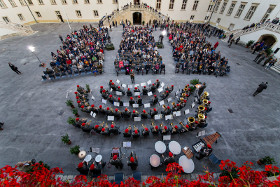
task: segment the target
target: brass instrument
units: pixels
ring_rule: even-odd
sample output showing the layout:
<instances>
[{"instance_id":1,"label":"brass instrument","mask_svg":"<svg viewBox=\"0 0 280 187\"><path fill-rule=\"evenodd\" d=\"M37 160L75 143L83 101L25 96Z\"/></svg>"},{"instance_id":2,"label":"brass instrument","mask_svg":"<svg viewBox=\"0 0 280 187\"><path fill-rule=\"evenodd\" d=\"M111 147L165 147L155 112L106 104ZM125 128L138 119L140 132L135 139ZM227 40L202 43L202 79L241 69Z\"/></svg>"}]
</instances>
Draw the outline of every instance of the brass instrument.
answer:
<instances>
[{"instance_id":1,"label":"brass instrument","mask_svg":"<svg viewBox=\"0 0 280 187\"><path fill-rule=\"evenodd\" d=\"M203 99L203 104L204 106L208 105L208 100L207 99Z\"/></svg>"},{"instance_id":2,"label":"brass instrument","mask_svg":"<svg viewBox=\"0 0 280 187\"><path fill-rule=\"evenodd\" d=\"M147 128L143 123L142 125L142 126L145 131L145 128Z\"/></svg>"},{"instance_id":3,"label":"brass instrument","mask_svg":"<svg viewBox=\"0 0 280 187\"><path fill-rule=\"evenodd\" d=\"M189 131L187 127L181 122L179 124L186 130L184 131Z\"/></svg>"},{"instance_id":4,"label":"brass instrument","mask_svg":"<svg viewBox=\"0 0 280 187\"><path fill-rule=\"evenodd\" d=\"M153 121L151 123L152 128L153 126L154 131L156 131L155 125Z\"/></svg>"},{"instance_id":5,"label":"brass instrument","mask_svg":"<svg viewBox=\"0 0 280 187\"><path fill-rule=\"evenodd\" d=\"M134 130L138 130L138 129L134 124Z\"/></svg>"},{"instance_id":6,"label":"brass instrument","mask_svg":"<svg viewBox=\"0 0 280 187\"><path fill-rule=\"evenodd\" d=\"M199 115L198 113L198 118L199 122L202 122L200 121L205 120L205 115L200 113Z\"/></svg>"},{"instance_id":7,"label":"brass instrument","mask_svg":"<svg viewBox=\"0 0 280 187\"><path fill-rule=\"evenodd\" d=\"M100 127L104 127L103 126L105 122L104 121L100 124L99 125Z\"/></svg>"},{"instance_id":8,"label":"brass instrument","mask_svg":"<svg viewBox=\"0 0 280 187\"><path fill-rule=\"evenodd\" d=\"M162 129L162 133L165 133L166 131L164 128L163 124L161 122L160 126Z\"/></svg>"},{"instance_id":9,"label":"brass instrument","mask_svg":"<svg viewBox=\"0 0 280 187\"><path fill-rule=\"evenodd\" d=\"M174 125L172 124L174 123L170 123L170 124L172 128L172 133L176 132L177 131Z\"/></svg>"},{"instance_id":10,"label":"brass instrument","mask_svg":"<svg viewBox=\"0 0 280 187\"><path fill-rule=\"evenodd\" d=\"M107 122L104 128L107 129L108 127L108 125Z\"/></svg>"},{"instance_id":11,"label":"brass instrument","mask_svg":"<svg viewBox=\"0 0 280 187\"><path fill-rule=\"evenodd\" d=\"M164 108L162 109L166 109L166 105L161 106Z\"/></svg>"},{"instance_id":12,"label":"brass instrument","mask_svg":"<svg viewBox=\"0 0 280 187\"><path fill-rule=\"evenodd\" d=\"M203 105L199 105L198 108L198 113L202 113L205 112L205 107Z\"/></svg>"},{"instance_id":13,"label":"brass instrument","mask_svg":"<svg viewBox=\"0 0 280 187\"><path fill-rule=\"evenodd\" d=\"M188 121L191 125L192 124L195 122L195 118L193 117L188 117Z\"/></svg>"},{"instance_id":14,"label":"brass instrument","mask_svg":"<svg viewBox=\"0 0 280 187\"><path fill-rule=\"evenodd\" d=\"M126 129L131 130L131 125L128 125L130 126Z\"/></svg>"}]
</instances>

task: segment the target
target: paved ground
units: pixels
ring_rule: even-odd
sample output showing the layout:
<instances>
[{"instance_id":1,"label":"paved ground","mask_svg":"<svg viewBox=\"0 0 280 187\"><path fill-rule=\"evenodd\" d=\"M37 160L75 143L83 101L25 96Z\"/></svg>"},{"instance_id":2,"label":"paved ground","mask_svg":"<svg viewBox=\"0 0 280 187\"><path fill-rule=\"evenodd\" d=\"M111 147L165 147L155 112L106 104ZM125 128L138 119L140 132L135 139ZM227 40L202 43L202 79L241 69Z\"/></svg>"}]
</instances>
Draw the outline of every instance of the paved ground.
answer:
<instances>
[{"instance_id":1,"label":"paved ground","mask_svg":"<svg viewBox=\"0 0 280 187\"><path fill-rule=\"evenodd\" d=\"M45 161L48 165L61 167L69 175L79 174L75 169L79 161L77 157L70 154L69 147L62 143L60 137L68 132L73 145L79 145L87 150L91 146L100 148L105 161L108 161L111 148L115 146L120 146L124 140L123 136L105 137L98 135L89 135L67 124L67 118L72 115L71 111L65 104L67 91L73 92L77 84L83 85L88 84L96 92L100 85L107 85L109 79L118 79L123 83L129 83L129 77L122 75L117 77L113 68L113 63L117 50L105 51L105 74L96 77L90 76L85 76L72 79L66 79L53 82L41 82L42 68L38 67L37 59L27 50L27 46L33 44L36 48L36 52L42 61L50 61L50 52L55 50L60 46L58 34L64 35L70 33L67 24L37 24L32 27L39 32L32 36L11 38L0 42L0 83L1 87L0 96L1 103L0 110L0 120L5 122L4 131L0 131L0 168L7 164L13 165L17 162L34 158ZM229 60L231 68L230 76L223 77L217 77L205 75L192 75L174 74L174 64L171 54L171 48L165 36L164 41L165 48L160 50L167 68L166 75L136 75L136 83L159 79L169 85L174 84L176 89L183 86L192 79L197 78L208 83L207 90L210 94L213 110L209 115L206 133L209 134L217 131L222 134L222 138L214 147L214 152L220 159L231 159L240 164L248 160L253 162L262 157L268 155L273 157L280 163L279 145L279 126L280 122L279 111L280 84L279 75L270 70L266 70L252 61L255 56L247 52L245 48L238 46L233 46L230 50L222 40L218 48ZM165 170L162 168L152 171L148 165L148 157L154 153L154 143L162 138L151 136L132 141L132 149L127 150L127 154L132 150L137 153L140 165L137 170L147 175L151 174L158 175ZM183 145L190 146L199 140L195 137L196 131L185 134L175 135L171 137ZM206 159L199 161L195 159L195 173L201 173L206 166L213 171L218 171L218 167L213 165ZM250 96L261 81L268 81L269 85L267 90L255 97ZM112 41L117 49L121 38L121 28L119 27L111 33ZM7 64L11 60L24 74L18 75L10 70ZM120 121L115 123L123 129L132 122ZM114 168L105 168L104 173L111 175L118 171ZM126 174L133 173L126 165L123 170ZM80 28L83 23L74 23L72 28ZM95 96L100 104L100 96L97 92ZM105 119L98 117L94 124ZM154 35L158 38L160 32L158 30ZM182 118L176 118L175 123L183 119ZM213 38L209 40L214 43L217 39ZM234 113L228 112L229 107ZM74 94L69 94L72 99ZM84 117L88 116L80 112ZM191 110L192 115L195 110Z\"/></svg>"}]
</instances>

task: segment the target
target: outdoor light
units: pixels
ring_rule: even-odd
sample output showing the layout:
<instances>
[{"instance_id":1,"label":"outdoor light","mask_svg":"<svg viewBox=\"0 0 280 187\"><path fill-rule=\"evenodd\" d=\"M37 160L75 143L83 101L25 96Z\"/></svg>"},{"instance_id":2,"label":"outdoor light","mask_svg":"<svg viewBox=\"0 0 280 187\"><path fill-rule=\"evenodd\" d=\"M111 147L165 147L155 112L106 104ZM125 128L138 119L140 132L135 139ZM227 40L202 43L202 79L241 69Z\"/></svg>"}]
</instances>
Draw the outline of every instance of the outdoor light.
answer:
<instances>
[{"instance_id":1,"label":"outdoor light","mask_svg":"<svg viewBox=\"0 0 280 187\"><path fill-rule=\"evenodd\" d=\"M35 47L33 46L28 46L28 49L33 53L35 51Z\"/></svg>"},{"instance_id":2,"label":"outdoor light","mask_svg":"<svg viewBox=\"0 0 280 187\"><path fill-rule=\"evenodd\" d=\"M167 35L166 34L166 30L163 30L162 33L163 36Z\"/></svg>"},{"instance_id":3,"label":"outdoor light","mask_svg":"<svg viewBox=\"0 0 280 187\"><path fill-rule=\"evenodd\" d=\"M34 52L35 52L35 47L33 46L28 46L28 48L36 57L40 63L39 66L42 66L43 64L38 57Z\"/></svg>"}]
</instances>

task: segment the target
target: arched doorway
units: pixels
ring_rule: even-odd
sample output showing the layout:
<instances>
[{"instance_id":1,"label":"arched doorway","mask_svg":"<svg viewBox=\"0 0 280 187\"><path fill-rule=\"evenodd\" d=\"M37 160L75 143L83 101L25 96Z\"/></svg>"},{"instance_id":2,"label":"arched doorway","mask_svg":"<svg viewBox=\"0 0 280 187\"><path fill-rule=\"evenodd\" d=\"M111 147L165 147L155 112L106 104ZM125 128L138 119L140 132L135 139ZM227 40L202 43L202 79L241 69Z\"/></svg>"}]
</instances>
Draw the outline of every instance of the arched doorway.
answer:
<instances>
[{"instance_id":1,"label":"arched doorway","mask_svg":"<svg viewBox=\"0 0 280 187\"><path fill-rule=\"evenodd\" d=\"M264 34L266 35L263 35L260 37L258 41L260 42L264 42L265 44L266 45L270 47L271 47L277 42L277 38L273 35L269 34Z\"/></svg>"},{"instance_id":2,"label":"arched doorway","mask_svg":"<svg viewBox=\"0 0 280 187\"><path fill-rule=\"evenodd\" d=\"M139 24L138 25L140 24L141 26L142 18L142 13L138 12L134 12L133 15L133 24L135 25Z\"/></svg>"}]
</instances>

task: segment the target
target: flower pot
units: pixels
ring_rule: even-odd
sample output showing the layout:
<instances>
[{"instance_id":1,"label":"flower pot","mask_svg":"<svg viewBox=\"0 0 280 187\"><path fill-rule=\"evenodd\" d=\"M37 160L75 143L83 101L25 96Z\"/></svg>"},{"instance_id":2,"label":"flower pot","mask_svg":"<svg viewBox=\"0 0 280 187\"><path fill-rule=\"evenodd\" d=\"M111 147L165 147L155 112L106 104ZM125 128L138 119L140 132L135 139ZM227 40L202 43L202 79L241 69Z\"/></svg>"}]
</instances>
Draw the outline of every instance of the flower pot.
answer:
<instances>
[{"instance_id":1,"label":"flower pot","mask_svg":"<svg viewBox=\"0 0 280 187\"><path fill-rule=\"evenodd\" d=\"M72 110L74 108L76 107L73 105L71 105Z\"/></svg>"},{"instance_id":2,"label":"flower pot","mask_svg":"<svg viewBox=\"0 0 280 187\"><path fill-rule=\"evenodd\" d=\"M75 114L76 117L79 117L79 114Z\"/></svg>"},{"instance_id":3,"label":"flower pot","mask_svg":"<svg viewBox=\"0 0 280 187\"><path fill-rule=\"evenodd\" d=\"M257 163L258 165L262 165L263 164L260 159L259 161L258 159Z\"/></svg>"},{"instance_id":4,"label":"flower pot","mask_svg":"<svg viewBox=\"0 0 280 187\"><path fill-rule=\"evenodd\" d=\"M72 145L70 144L72 143L70 139L68 142L68 145Z\"/></svg>"}]
</instances>

